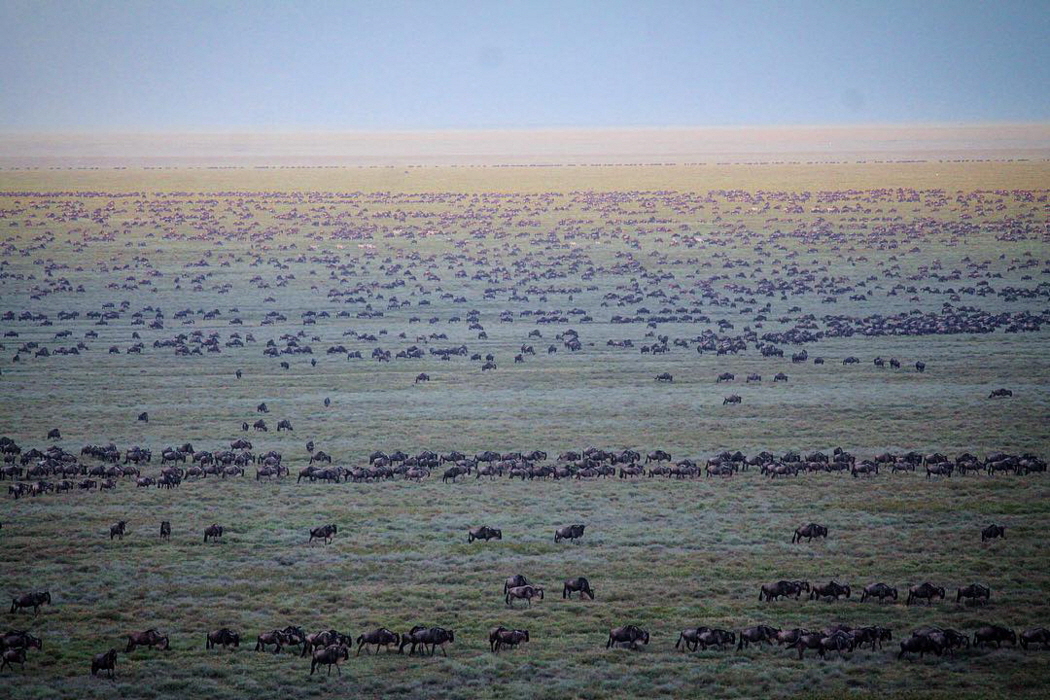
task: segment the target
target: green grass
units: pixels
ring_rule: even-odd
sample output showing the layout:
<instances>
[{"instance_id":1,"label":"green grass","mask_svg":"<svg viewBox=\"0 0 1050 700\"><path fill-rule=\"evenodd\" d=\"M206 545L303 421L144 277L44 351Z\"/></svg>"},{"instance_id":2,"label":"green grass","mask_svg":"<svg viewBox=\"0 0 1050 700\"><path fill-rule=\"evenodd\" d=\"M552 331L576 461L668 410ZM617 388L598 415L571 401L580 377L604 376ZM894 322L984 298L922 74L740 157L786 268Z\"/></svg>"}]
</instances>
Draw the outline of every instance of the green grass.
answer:
<instances>
[{"instance_id":1,"label":"green grass","mask_svg":"<svg viewBox=\"0 0 1050 700\"><path fill-rule=\"evenodd\" d=\"M713 280L718 290L783 271L790 251L801 268L827 268L856 282L877 273L883 286L872 301L823 305L815 294L715 306L700 298L712 324L660 323L655 333L688 338L726 318L740 331L769 300L765 333L795 304L814 316L940 310L946 293L884 295L895 282L946 289L977 281L909 281L921 265L989 260L993 287L1037 288L1042 269L1010 269L1027 252L1045 261L1046 237L1002 243L993 234L1022 222L1046 229L1045 201L991 191L1046 187L1045 162L835 165L295 170L36 171L0 173L0 191L145 193L140 196L87 198L17 194L0 197L4 242L0 311L48 313L55 325L5 321L20 337L2 339L0 433L37 448L54 426L71 452L88 443L142 444L155 450L190 440L199 450L223 448L266 400L271 433L249 435L258 452L279 449L294 473L306 463L308 438L345 465L362 463L372 450L480 450L659 449L700 460L722 450L849 449L864 458L885 450L1050 452L1050 362L1045 333L826 339L807 348L829 359L824 367L746 354L724 358L675 347L665 356L640 355L646 324L613 325L611 315L695 303L648 297L624 307L601 307L604 295L636 279L646 293L763 265L756 277ZM883 475L871 481L825 474L771 482L752 471L726 480L554 482L481 481L321 485L209 479L169 492L122 483L116 493L76 493L0 502L0 591L11 595L48 587L55 601L39 615L7 615L6 628L29 628L45 639L22 673L5 671L2 682L9 697L342 696L449 697L937 697L1040 696L1050 671L1050 652L964 651L956 659L894 660L898 638L921 624L940 624L968 631L987 621L1021 629L1048 623L1050 582L1046 477L983 476L927 481L921 474ZM307 661L251 651L256 634L289 624L359 633L383 625L402 632L418 622L456 629L448 658L352 657L340 678L309 678ZM835 623L889 625L895 638L886 650L821 661L779 649L683 654L673 649L679 630L689 625L819 627ZM718 190L836 190L875 187L928 187L919 203L846 199L869 212L761 212ZM339 342L368 355L373 345L343 337L347 329L380 334L380 346L394 351L433 331L449 336L430 345L496 354L500 369L486 374L466 358L351 362L323 350ZM847 581L857 593L849 601L758 603L759 585L782 578ZM116 682L89 677L90 655L124 645L123 634L154 626L171 635L172 651L120 655ZM195 330L253 333L259 342L200 357L176 357L151 341ZM927 608L859 603L859 588L878 579L904 589L926 580L948 587L949 599ZM329 288L388 281L386 257L417 276L402 288L362 290L384 319L337 319L335 313L364 307L325 300ZM638 268L581 280L559 249L545 249L538 239L552 231L592 264L610 269L630 253L650 272L673 272L674 280L646 278ZM877 250L867 240L878 218L937 223L896 250ZM515 572L548 588L530 610L505 608L501 582ZM653 643L640 653L603 649L608 628L628 622L649 627ZM70 346L90 329L100 333L82 356L11 359L22 342ZM316 336L313 356L263 357L265 340L301 330ZM534 640L506 656L488 653L487 631L496 624L528 628ZM506 281L454 277L463 240L469 254L512 272ZM339 229L286 218L322 207L370 234L360 241L336 238ZM822 220L848 238L838 249L775 234ZM963 297L959 302L994 311L1044 311L1046 298ZM517 311L586 308L595 322L539 325ZM234 652L204 651L204 633L223 625L239 630L247 643ZM954 588L975 581L992 587L992 604L979 610L954 604ZM585 575L598 592L596 601L561 600L561 581ZM674 247L648 216L709 241L707 248ZM792 529L811 520L830 526L828 541L790 545ZM165 331L131 325L130 314L148 304L165 310ZM553 543L553 529L580 520L589 526L579 545ZM341 526L333 546L305 545L309 528L328 522ZM663 190L711 194L702 211L683 211ZM504 540L467 545L466 530L481 523L503 528ZM127 299L130 311L97 327L84 313ZM172 315L181 308L222 310L220 318L182 326ZM511 192L503 199L406 197L421 192ZM574 193L590 189L628 193L616 210ZM142 279L153 266L155 291L106 288L132 275ZM446 319L477 308L489 338ZM1008 525L1006 540L981 545L979 530L993 520ZM579 331L584 349L572 355L553 337L569 326ZM60 276L86 292L33 295ZM128 348L137 329L147 347L141 356L105 352L110 345ZM214 522L228 528L222 544L203 544L203 529ZM131 522L127 539L110 543L107 528L121 518ZM236 231L254 221L274 238L252 241ZM902 358L901 372L872 367L875 355ZM357 263L353 271L338 270L314 258L326 255ZM333 314L304 328L299 315L310 308ZM511 361L523 341L538 351L522 365ZM958 239L946 227L964 220L979 226ZM548 264L566 277L523 280ZM286 314L285 324L258 325L270 309ZM955 199L980 188L985 209ZM173 522L171 544L156 537L161 519ZM1012 387L1011 400L988 401L990 389ZM609 338L633 338L634 350L608 348ZM753 267L722 269L722 252ZM220 226L231 238L202 236L200 226ZM295 433L274 433L279 418L291 418ZM47 276L35 257L66 265ZM731 387L713 382L726 369L739 377ZM202 291L191 291L190 278L209 272ZM57 321L59 310L81 311L76 322ZM721 406L729 392L744 396L740 406ZM764 375L761 386L741 382L750 371ZM894 261L902 267L900 279L881 274ZM413 306L388 311L391 294ZM78 250L75 240L113 233ZM186 268L211 251L209 268ZM670 386L652 380L661 371L675 375ZM771 383L778 370L791 376L786 386ZM759 259L759 242L781 262ZM862 358L860 366L841 367L847 354ZM257 274L271 286L260 290L248 283ZM509 301L511 289L530 296L528 302ZM515 311L514 323L498 323L503 310ZM74 337L55 342L54 333L68 327ZM468 302L439 298L438 287ZM532 192L560 193L543 203ZM368 259L358 241L377 246Z\"/></svg>"}]
</instances>

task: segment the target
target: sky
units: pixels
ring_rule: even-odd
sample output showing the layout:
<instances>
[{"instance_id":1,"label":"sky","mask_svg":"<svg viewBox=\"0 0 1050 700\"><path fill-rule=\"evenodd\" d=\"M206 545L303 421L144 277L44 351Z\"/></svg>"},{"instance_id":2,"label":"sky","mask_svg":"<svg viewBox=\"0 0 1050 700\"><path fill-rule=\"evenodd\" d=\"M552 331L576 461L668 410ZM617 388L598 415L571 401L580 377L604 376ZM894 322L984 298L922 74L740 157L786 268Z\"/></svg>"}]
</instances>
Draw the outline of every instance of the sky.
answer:
<instances>
[{"instance_id":1,"label":"sky","mask_svg":"<svg viewBox=\"0 0 1050 700\"><path fill-rule=\"evenodd\" d=\"M586 1L474 2L370 0L265 2L0 0L0 132L317 131L931 123L1050 122L1050 0L992 2L912 0L754 2Z\"/></svg>"}]
</instances>

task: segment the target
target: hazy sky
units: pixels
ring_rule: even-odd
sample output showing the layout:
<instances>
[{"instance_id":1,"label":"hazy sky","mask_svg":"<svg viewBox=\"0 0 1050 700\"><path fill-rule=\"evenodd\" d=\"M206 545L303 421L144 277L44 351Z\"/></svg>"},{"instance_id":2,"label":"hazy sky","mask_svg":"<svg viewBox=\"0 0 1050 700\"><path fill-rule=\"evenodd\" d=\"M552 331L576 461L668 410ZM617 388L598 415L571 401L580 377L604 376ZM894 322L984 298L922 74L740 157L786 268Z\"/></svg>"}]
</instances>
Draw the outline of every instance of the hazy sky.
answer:
<instances>
[{"instance_id":1,"label":"hazy sky","mask_svg":"<svg viewBox=\"0 0 1050 700\"><path fill-rule=\"evenodd\" d=\"M339 130L937 122L1050 121L1050 0L1027 2L889 0L813 2L491 1L198 2L0 0L0 131L253 130Z\"/></svg>"}]
</instances>

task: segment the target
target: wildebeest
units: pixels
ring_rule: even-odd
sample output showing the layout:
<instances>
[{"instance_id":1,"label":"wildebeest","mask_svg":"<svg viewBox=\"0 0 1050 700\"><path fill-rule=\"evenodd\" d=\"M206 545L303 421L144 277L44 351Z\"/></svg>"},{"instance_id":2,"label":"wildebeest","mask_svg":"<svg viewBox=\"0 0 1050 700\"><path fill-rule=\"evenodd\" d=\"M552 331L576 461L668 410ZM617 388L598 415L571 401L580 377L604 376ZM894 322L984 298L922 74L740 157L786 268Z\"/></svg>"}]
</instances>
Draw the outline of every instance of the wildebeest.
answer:
<instances>
[{"instance_id":1,"label":"wildebeest","mask_svg":"<svg viewBox=\"0 0 1050 700\"><path fill-rule=\"evenodd\" d=\"M52 603L51 595L49 591L39 591L30 593L12 599L10 613L15 613L18 609L32 607L34 614L38 614L40 606Z\"/></svg>"},{"instance_id":2,"label":"wildebeest","mask_svg":"<svg viewBox=\"0 0 1050 700\"><path fill-rule=\"evenodd\" d=\"M665 372L660 374L656 375L655 380L663 382L673 382L673 377L669 372Z\"/></svg>"},{"instance_id":3,"label":"wildebeest","mask_svg":"<svg viewBox=\"0 0 1050 700\"><path fill-rule=\"evenodd\" d=\"M563 539L574 541L582 537L584 533L585 525L583 524L572 524L574 525L565 526L557 529L555 533L554 540L556 543L561 541Z\"/></svg>"},{"instance_id":4,"label":"wildebeest","mask_svg":"<svg viewBox=\"0 0 1050 700\"><path fill-rule=\"evenodd\" d=\"M591 588L587 579L582 577L565 580L563 588L563 598L571 598L571 592L579 592L581 600L585 594L593 600L595 596L593 589Z\"/></svg>"},{"instance_id":5,"label":"wildebeest","mask_svg":"<svg viewBox=\"0 0 1050 700\"><path fill-rule=\"evenodd\" d=\"M91 667L91 673L94 677L100 671L104 671L108 670L110 679L115 677L115 661L118 653L116 649L111 649L104 653L98 654L93 657Z\"/></svg>"},{"instance_id":6,"label":"wildebeest","mask_svg":"<svg viewBox=\"0 0 1050 700\"><path fill-rule=\"evenodd\" d=\"M312 544L315 539L321 539L326 545L330 543L334 535L337 534L337 526L334 524L328 524L310 530L310 535L308 544Z\"/></svg>"},{"instance_id":7,"label":"wildebeest","mask_svg":"<svg viewBox=\"0 0 1050 700\"><path fill-rule=\"evenodd\" d=\"M0 673L7 667L12 666L16 663L19 663L23 672L27 654L26 648L20 647L21 648L4 650L0 656Z\"/></svg>"},{"instance_id":8,"label":"wildebeest","mask_svg":"<svg viewBox=\"0 0 1050 700\"><path fill-rule=\"evenodd\" d=\"M217 644L225 648L228 646L239 647L240 639L239 634L227 628L222 628L213 632L209 632L206 636L206 649L214 648Z\"/></svg>"},{"instance_id":9,"label":"wildebeest","mask_svg":"<svg viewBox=\"0 0 1050 700\"><path fill-rule=\"evenodd\" d=\"M913 600L917 600L926 599L928 604L932 604L932 598L937 597L944 599L945 595L945 588L933 586L930 582L926 582L922 584L910 587L906 604L910 605Z\"/></svg>"},{"instance_id":10,"label":"wildebeest","mask_svg":"<svg viewBox=\"0 0 1050 700\"><path fill-rule=\"evenodd\" d=\"M676 649L682 648L685 651L696 651L699 646L699 635L710 630L710 628L703 626L692 628L687 628L681 631L678 639L675 645Z\"/></svg>"},{"instance_id":11,"label":"wildebeest","mask_svg":"<svg viewBox=\"0 0 1050 700\"><path fill-rule=\"evenodd\" d=\"M415 626L407 633L401 635L401 641L399 647L399 652L403 652L404 646L410 645L410 655L415 653L418 645L422 654L426 654L426 647L430 646L431 655L435 654L437 645L442 647L443 655L447 656L445 645L449 643L454 643L454 631L439 627L429 628L422 626Z\"/></svg>"},{"instance_id":12,"label":"wildebeest","mask_svg":"<svg viewBox=\"0 0 1050 700\"><path fill-rule=\"evenodd\" d=\"M1050 629L1043 627L1039 627L1026 630L1019 635L1020 646L1027 651L1029 645L1042 644L1044 649L1050 648Z\"/></svg>"},{"instance_id":13,"label":"wildebeest","mask_svg":"<svg viewBox=\"0 0 1050 700\"><path fill-rule=\"evenodd\" d=\"M530 641L529 630L509 629L500 626L490 631L489 639L491 652L498 653L503 647L516 647L521 643Z\"/></svg>"},{"instance_id":14,"label":"wildebeest","mask_svg":"<svg viewBox=\"0 0 1050 700\"><path fill-rule=\"evenodd\" d=\"M994 625L984 626L975 631L973 638L973 645L975 648L994 644L996 648L1000 648L1003 642L1008 642L1016 647L1017 641L1017 635L1013 630L1005 627Z\"/></svg>"},{"instance_id":15,"label":"wildebeest","mask_svg":"<svg viewBox=\"0 0 1050 700\"><path fill-rule=\"evenodd\" d=\"M468 543L471 543L475 540L482 540L487 541L491 539L502 540L502 533L501 529L484 526L472 528L468 531Z\"/></svg>"},{"instance_id":16,"label":"wildebeest","mask_svg":"<svg viewBox=\"0 0 1050 700\"><path fill-rule=\"evenodd\" d=\"M814 585L809 596L811 600L819 600L822 598L828 598L836 601L840 596L850 597L851 593L851 589L848 585L840 584L833 580L825 585Z\"/></svg>"},{"instance_id":17,"label":"wildebeest","mask_svg":"<svg viewBox=\"0 0 1050 700\"><path fill-rule=\"evenodd\" d=\"M115 525L111 526L110 531L110 539L113 540L116 536L122 540L126 532L127 521L121 520Z\"/></svg>"},{"instance_id":18,"label":"wildebeest","mask_svg":"<svg viewBox=\"0 0 1050 700\"><path fill-rule=\"evenodd\" d=\"M129 653L134 650L137 646L145 646L151 649L158 648L166 650L169 646L169 638L159 633L154 627L141 633L131 633L127 635L128 641L125 653Z\"/></svg>"},{"instance_id":19,"label":"wildebeest","mask_svg":"<svg viewBox=\"0 0 1050 700\"><path fill-rule=\"evenodd\" d=\"M793 544L801 541L803 537L807 538L807 541L811 541L814 537L821 538L826 538L828 533L827 527L814 523L810 523L795 529L792 541Z\"/></svg>"},{"instance_id":20,"label":"wildebeest","mask_svg":"<svg viewBox=\"0 0 1050 700\"><path fill-rule=\"evenodd\" d=\"M741 404L742 400L741 396L733 394L725 397L722 405L733 404Z\"/></svg>"},{"instance_id":21,"label":"wildebeest","mask_svg":"<svg viewBox=\"0 0 1050 700\"><path fill-rule=\"evenodd\" d=\"M507 606L512 606L514 600L522 599L526 601L529 607L531 607L531 599L537 597L542 600L544 597L544 588L531 585L524 585L507 588L505 595L505 601Z\"/></svg>"},{"instance_id":22,"label":"wildebeest","mask_svg":"<svg viewBox=\"0 0 1050 700\"><path fill-rule=\"evenodd\" d=\"M266 651L266 647L270 645L274 645L274 654L278 654L282 648L288 641L287 637L283 631L275 629L269 632L265 632L257 636L257 643L254 651Z\"/></svg>"},{"instance_id":23,"label":"wildebeest","mask_svg":"<svg viewBox=\"0 0 1050 700\"><path fill-rule=\"evenodd\" d=\"M47 439L61 439L61 435L59 429L55 428L50 430L47 435Z\"/></svg>"},{"instance_id":24,"label":"wildebeest","mask_svg":"<svg viewBox=\"0 0 1050 700\"><path fill-rule=\"evenodd\" d=\"M957 603L966 598L968 603L974 604L978 604L983 601L987 603L990 599L990 589L978 583L974 583L967 586L957 589Z\"/></svg>"},{"instance_id":25,"label":"wildebeest","mask_svg":"<svg viewBox=\"0 0 1050 700\"><path fill-rule=\"evenodd\" d=\"M994 524L992 524L981 531L981 536L982 542L990 539L1001 538L1005 538L1005 526Z\"/></svg>"},{"instance_id":26,"label":"wildebeest","mask_svg":"<svg viewBox=\"0 0 1050 700\"><path fill-rule=\"evenodd\" d=\"M277 431L280 432L284 430L293 431L293 427L289 419L283 419L278 422L277 427Z\"/></svg>"},{"instance_id":27,"label":"wildebeest","mask_svg":"<svg viewBox=\"0 0 1050 700\"><path fill-rule=\"evenodd\" d=\"M770 584L765 584L760 588L759 600L773 601L780 597L794 596L796 600L800 598L802 591L809 592L811 587L807 581L793 581L781 580Z\"/></svg>"},{"instance_id":28,"label":"wildebeest","mask_svg":"<svg viewBox=\"0 0 1050 700\"><path fill-rule=\"evenodd\" d=\"M161 539L166 539L170 540L171 534L171 526L169 521L162 521L160 527L160 535Z\"/></svg>"},{"instance_id":29,"label":"wildebeest","mask_svg":"<svg viewBox=\"0 0 1050 700\"><path fill-rule=\"evenodd\" d=\"M759 644L757 643L765 642L772 646L773 642L777 637L781 630L770 626L762 625L758 625L746 628L740 632L739 636L738 651L748 646L752 643Z\"/></svg>"},{"instance_id":30,"label":"wildebeest","mask_svg":"<svg viewBox=\"0 0 1050 700\"><path fill-rule=\"evenodd\" d=\"M896 601L898 597L898 590L881 582L868 585L864 588L862 593L861 602L865 602L868 597L878 598L880 602L884 602L885 598L890 597Z\"/></svg>"},{"instance_id":31,"label":"wildebeest","mask_svg":"<svg viewBox=\"0 0 1050 700\"><path fill-rule=\"evenodd\" d=\"M1012 397L1013 393L1012 390L1002 388L994 390L990 393L988 398Z\"/></svg>"},{"instance_id":32,"label":"wildebeest","mask_svg":"<svg viewBox=\"0 0 1050 700\"><path fill-rule=\"evenodd\" d=\"M204 542L207 543L211 538L213 541L217 541L223 536L224 528L215 524L206 528L204 532Z\"/></svg>"},{"instance_id":33,"label":"wildebeest","mask_svg":"<svg viewBox=\"0 0 1050 700\"><path fill-rule=\"evenodd\" d=\"M421 382L429 382L430 378L429 374L420 372L415 379L415 383L417 384Z\"/></svg>"},{"instance_id":34,"label":"wildebeest","mask_svg":"<svg viewBox=\"0 0 1050 700\"><path fill-rule=\"evenodd\" d=\"M367 649L367 645L376 644L376 655L381 646L386 647L388 651L391 651L390 646L399 646L401 639L401 635L386 628L380 628L371 632L360 635L356 640L357 648L356 656L360 654L362 647L365 647L366 651L372 653Z\"/></svg>"},{"instance_id":35,"label":"wildebeest","mask_svg":"<svg viewBox=\"0 0 1050 700\"><path fill-rule=\"evenodd\" d=\"M349 648L343 644L334 644L321 649L313 651L311 663L311 669L310 674L312 676L317 666L322 665L328 665L328 670L326 675L330 675L331 667L334 665L337 669L337 675L342 675L339 666L339 660L348 660L349 656Z\"/></svg>"},{"instance_id":36,"label":"wildebeest","mask_svg":"<svg viewBox=\"0 0 1050 700\"><path fill-rule=\"evenodd\" d=\"M149 413L144 411L139 414L137 419L138 421L147 423L149 422L149 418L148 414Z\"/></svg>"},{"instance_id":37,"label":"wildebeest","mask_svg":"<svg viewBox=\"0 0 1050 700\"><path fill-rule=\"evenodd\" d=\"M715 628L700 628L696 637L696 643L702 651L706 651L708 646L717 646L721 651L725 649L726 645L732 645L737 643L736 634L727 630Z\"/></svg>"},{"instance_id":38,"label":"wildebeest","mask_svg":"<svg viewBox=\"0 0 1050 700\"><path fill-rule=\"evenodd\" d=\"M639 641L648 646L650 640L650 636L648 631L635 625L628 625L614 628L610 630L606 645L606 649L614 647L617 644L626 644L630 649L637 650Z\"/></svg>"}]
</instances>

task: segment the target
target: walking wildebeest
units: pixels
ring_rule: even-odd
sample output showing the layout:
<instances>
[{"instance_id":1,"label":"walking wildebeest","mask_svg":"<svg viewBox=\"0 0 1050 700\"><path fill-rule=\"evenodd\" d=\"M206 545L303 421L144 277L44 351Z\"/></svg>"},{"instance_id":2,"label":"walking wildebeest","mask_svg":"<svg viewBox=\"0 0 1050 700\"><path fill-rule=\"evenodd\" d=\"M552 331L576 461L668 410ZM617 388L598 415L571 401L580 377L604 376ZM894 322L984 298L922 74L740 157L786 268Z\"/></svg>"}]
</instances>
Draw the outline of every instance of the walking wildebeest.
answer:
<instances>
[{"instance_id":1,"label":"walking wildebeest","mask_svg":"<svg viewBox=\"0 0 1050 700\"><path fill-rule=\"evenodd\" d=\"M34 615L39 613L40 606L52 603L51 595L49 591L41 591L27 594L12 599L10 613L15 613L18 609L32 607Z\"/></svg>"},{"instance_id":2,"label":"walking wildebeest","mask_svg":"<svg viewBox=\"0 0 1050 700\"><path fill-rule=\"evenodd\" d=\"M573 525L565 526L557 529L554 538L555 543L559 542L563 539L567 539L573 541L582 537L584 533L585 525L581 524L575 524Z\"/></svg>"},{"instance_id":3,"label":"walking wildebeest","mask_svg":"<svg viewBox=\"0 0 1050 700\"><path fill-rule=\"evenodd\" d=\"M810 523L796 529L792 539L792 544L800 542L803 537L807 538L807 541L812 541L813 537L822 538L826 538L828 533L827 527L814 523Z\"/></svg>"},{"instance_id":4,"label":"walking wildebeest","mask_svg":"<svg viewBox=\"0 0 1050 700\"><path fill-rule=\"evenodd\" d=\"M582 577L565 580L563 588L563 598L571 598L571 592L579 592L581 600L585 594L593 601L595 596L593 589L591 588L587 579Z\"/></svg>"},{"instance_id":5,"label":"walking wildebeest","mask_svg":"<svg viewBox=\"0 0 1050 700\"><path fill-rule=\"evenodd\" d=\"M614 647L617 644L626 644L631 650L637 650L639 641L648 646L650 639L649 632L635 625L628 625L614 628L610 630L606 645L606 649Z\"/></svg>"}]
</instances>

